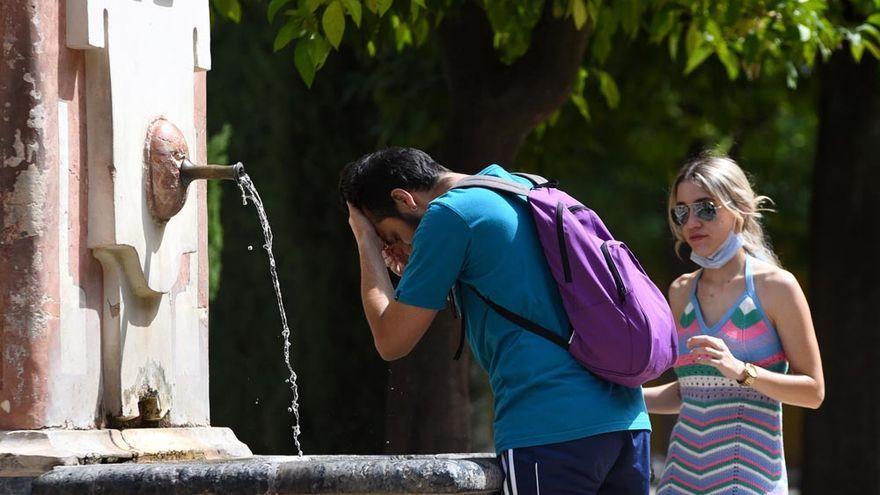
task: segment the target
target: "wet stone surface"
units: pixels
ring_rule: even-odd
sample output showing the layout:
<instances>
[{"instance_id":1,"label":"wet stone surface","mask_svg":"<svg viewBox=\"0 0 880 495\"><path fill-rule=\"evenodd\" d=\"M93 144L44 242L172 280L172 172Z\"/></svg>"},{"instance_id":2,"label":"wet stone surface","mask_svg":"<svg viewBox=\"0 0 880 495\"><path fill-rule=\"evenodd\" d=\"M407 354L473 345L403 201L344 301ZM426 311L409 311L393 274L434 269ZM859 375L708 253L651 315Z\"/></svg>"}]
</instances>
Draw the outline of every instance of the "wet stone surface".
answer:
<instances>
[{"instance_id":1,"label":"wet stone surface","mask_svg":"<svg viewBox=\"0 0 880 495\"><path fill-rule=\"evenodd\" d=\"M59 467L34 480L31 490L32 495L93 494L171 495L201 493L238 495L251 494L490 494L497 493L501 485L502 473L492 454L453 455L433 456L258 456L239 460L173 462L149 464L117 464Z\"/></svg>"}]
</instances>

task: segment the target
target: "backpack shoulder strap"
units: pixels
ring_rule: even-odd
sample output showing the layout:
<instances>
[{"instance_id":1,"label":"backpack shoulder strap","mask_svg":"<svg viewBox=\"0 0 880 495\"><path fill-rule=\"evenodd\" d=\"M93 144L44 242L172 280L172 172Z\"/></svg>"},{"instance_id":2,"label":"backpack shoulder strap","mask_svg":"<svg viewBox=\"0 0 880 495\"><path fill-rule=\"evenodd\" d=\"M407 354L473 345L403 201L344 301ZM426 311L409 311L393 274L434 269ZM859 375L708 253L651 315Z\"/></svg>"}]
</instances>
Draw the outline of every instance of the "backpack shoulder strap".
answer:
<instances>
[{"instance_id":1,"label":"backpack shoulder strap","mask_svg":"<svg viewBox=\"0 0 880 495\"><path fill-rule=\"evenodd\" d=\"M548 180L541 176L533 174L518 172L511 174L517 176L527 179L535 186L537 186L548 183Z\"/></svg>"},{"instance_id":2,"label":"backpack shoulder strap","mask_svg":"<svg viewBox=\"0 0 880 495\"><path fill-rule=\"evenodd\" d=\"M531 188L522 184L490 176L479 175L477 176L472 176L462 179L454 186L450 189L456 189L476 187L480 187L502 192L506 192L514 194L527 196L530 192Z\"/></svg>"},{"instance_id":3,"label":"backpack shoulder strap","mask_svg":"<svg viewBox=\"0 0 880 495\"><path fill-rule=\"evenodd\" d=\"M507 309L491 300L478 291L476 288L468 284L461 284L475 293L483 302L500 315L509 321L532 333L540 336L548 340L566 350L569 350L569 342L565 339L554 332L522 316Z\"/></svg>"}]
</instances>

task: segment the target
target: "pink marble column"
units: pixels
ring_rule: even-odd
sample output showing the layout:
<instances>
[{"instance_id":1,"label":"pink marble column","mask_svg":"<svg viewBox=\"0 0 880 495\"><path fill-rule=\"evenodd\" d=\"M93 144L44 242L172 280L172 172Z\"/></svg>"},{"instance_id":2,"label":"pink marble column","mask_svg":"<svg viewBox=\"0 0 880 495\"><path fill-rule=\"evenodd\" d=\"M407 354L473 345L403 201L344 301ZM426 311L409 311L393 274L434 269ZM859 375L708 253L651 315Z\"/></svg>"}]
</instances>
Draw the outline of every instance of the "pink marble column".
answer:
<instances>
[{"instance_id":1,"label":"pink marble column","mask_svg":"<svg viewBox=\"0 0 880 495\"><path fill-rule=\"evenodd\" d=\"M101 298L101 270L83 241L87 218L87 196L84 178L85 146L84 64L82 54L65 47L64 12L59 10L60 1L6 1L0 13L0 40L3 66L0 72L0 316L0 347L4 356L0 368L0 429L59 427L89 428L99 424L99 340L100 323L97 319ZM76 319L63 328L61 315L76 305Z\"/></svg>"}]
</instances>

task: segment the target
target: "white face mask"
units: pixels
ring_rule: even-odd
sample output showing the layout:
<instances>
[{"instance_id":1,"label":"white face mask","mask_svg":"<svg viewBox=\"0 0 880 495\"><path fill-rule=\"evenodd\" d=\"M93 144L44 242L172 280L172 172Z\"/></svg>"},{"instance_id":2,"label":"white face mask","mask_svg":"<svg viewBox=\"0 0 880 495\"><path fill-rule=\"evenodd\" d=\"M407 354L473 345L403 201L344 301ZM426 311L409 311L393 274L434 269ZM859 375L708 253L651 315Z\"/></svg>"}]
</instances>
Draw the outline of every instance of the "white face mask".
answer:
<instances>
[{"instance_id":1,"label":"white face mask","mask_svg":"<svg viewBox=\"0 0 880 495\"><path fill-rule=\"evenodd\" d=\"M703 257L692 251L690 259L698 265L704 268L716 269L722 267L736 255L739 249L743 247L744 241L741 235L731 230L731 231L724 243L711 255L707 257Z\"/></svg>"}]
</instances>

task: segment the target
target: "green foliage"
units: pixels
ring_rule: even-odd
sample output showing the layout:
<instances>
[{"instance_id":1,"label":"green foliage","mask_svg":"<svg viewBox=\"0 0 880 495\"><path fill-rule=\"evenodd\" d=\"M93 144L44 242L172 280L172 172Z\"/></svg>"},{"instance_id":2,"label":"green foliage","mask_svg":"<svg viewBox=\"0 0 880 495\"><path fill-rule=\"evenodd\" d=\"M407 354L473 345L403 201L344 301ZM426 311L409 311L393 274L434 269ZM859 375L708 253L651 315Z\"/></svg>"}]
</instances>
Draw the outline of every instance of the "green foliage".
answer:
<instances>
[{"instance_id":1,"label":"green foliage","mask_svg":"<svg viewBox=\"0 0 880 495\"><path fill-rule=\"evenodd\" d=\"M224 18L229 20L235 23L239 23L241 21L242 9L239 0L211 0L213 9L212 13L216 12Z\"/></svg>"},{"instance_id":2,"label":"green foliage","mask_svg":"<svg viewBox=\"0 0 880 495\"><path fill-rule=\"evenodd\" d=\"M208 237L209 277L209 299L213 301L220 287L220 277L222 270L221 253L223 249L223 225L220 216L222 196L222 189L218 181L207 181ZM227 123L215 134L210 137L207 143L207 159L209 163L218 163L223 164L228 163L228 148L232 133L231 125Z\"/></svg>"},{"instance_id":3,"label":"green foliage","mask_svg":"<svg viewBox=\"0 0 880 495\"><path fill-rule=\"evenodd\" d=\"M711 65L688 76L664 60L665 46L638 44L616 46L604 71L628 76L618 78L620 101L615 110L600 104L593 108L587 123L575 108L566 108L527 139L514 168L532 171L561 180L564 189L599 212L617 238L625 240L662 288L693 265L675 259L665 213L666 191L677 169L690 157L705 149L714 149L731 154L753 177L758 192L774 198L778 213L769 214L764 221L785 266L804 280L809 254L807 250L812 165L817 125L814 82L808 80L794 92L785 87L783 74L751 82L742 78L731 82L722 65ZM598 68L580 74L587 98L600 98L601 88L590 81L599 79Z\"/></svg>"},{"instance_id":4,"label":"green foliage","mask_svg":"<svg viewBox=\"0 0 880 495\"><path fill-rule=\"evenodd\" d=\"M322 19L322 25L327 39L334 48L338 49L342 39L345 29L345 16L342 5L339 0L334 0L325 10Z\"/></svg>"},{"instance_id":5,"label":"green foliage","mask_svg":"<svg viewBox=\"0 0 880 495\"><path fill-rule=\"evenodd\" d=\"M590 120L590 116L588 104L584 95L584 93L586 86L586 82L589 72L584 68L580 68L575 83L573 92L570 98L571 101L578 110L582 117L588 121Z\"/></svg>"},{"instance_id":6,"label":"green foliage","mask_svg":"<svg viewBox=\"0 0 880 495\"><path fill-rule=\"evenodd\" d=\"M795 88L802 74L809 73L818 58L826 58L846 42L855 60L860 60L865 51L880 59L880 16L876 2L863 1L859 4L863 22L853 25L841 21L824 0L747 0L708 2L701 0L617 0L478 0L494 33L493 42L501 61L511 65L529 49L533 29L548 9L558 18L569 18L577 29L590 29L589 50L583 66L596 69L604 66L616 45L630 43L641 35L652 43L666 45L669 58L679 63L684 74L689 75L715 57L731 81L743 76L753 81L763 74L784 76L789 87ZM310 88L326 57L323 47L328 46L338 49L345 42L345 34L355 32L360 35L348 37L348 44L372 57L387 49L400 53L407 48L422 46L447 15L454 15L466 0L271 0L266 11L272 23L284 7L294 7L284 10L274 45L276 51L294 42L294 63L302 79ZM608 71L597 72L596 80L607 103L613 108L619 103L619 93ZM590 115L582 86L579 82L570 100L585 119ZM238 0L215 0L215 3L230 3ZM346 15L354 25L346 29Z\"/></svg>"},{"instance_id":7,"label":"green foliage","mask_svg":"<svg viewBox=\"0 0 880 495\"><path fill-rule=\"evenodd\" d=\"M522 0L513 4L512 9L509 0L485 0L484 7L490 24L494 32L494 47L499 50L502 62L511 63L523 55L530 45L531 31L539 20L543 9L544 0Z\"/></svg>"},{"instance_id":8,"label":"green foliage","mask_svg":"<svg viewBox=\"0 0 880 495\"><path fill-rule=\"evenodd\" d=\"M613 78L606 72L598 69L594 72L598 73L600 90L604 97L609 107L613 109L617 107L619 103L620 97L618 88Z\"/></svg>"}]
</instances>

